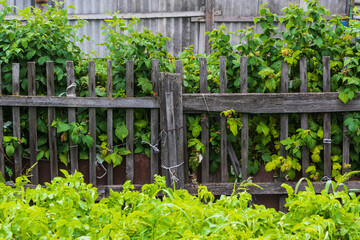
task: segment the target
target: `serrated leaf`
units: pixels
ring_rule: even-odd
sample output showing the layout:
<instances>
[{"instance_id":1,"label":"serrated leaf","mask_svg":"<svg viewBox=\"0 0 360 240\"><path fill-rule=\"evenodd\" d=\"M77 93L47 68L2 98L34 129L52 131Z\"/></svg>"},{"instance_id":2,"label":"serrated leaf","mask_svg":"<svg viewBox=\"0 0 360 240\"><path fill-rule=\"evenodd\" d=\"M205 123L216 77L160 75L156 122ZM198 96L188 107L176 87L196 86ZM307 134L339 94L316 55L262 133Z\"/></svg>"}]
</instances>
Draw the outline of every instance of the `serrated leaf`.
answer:
<instances>
[{"instance_id":1,"label":"serrated leaf","mask_svg":"<svg viewBox=\"0 0 360 240\"><path fill-rule=\"evenodd\" d=\"M348 94L344 92L340 92L339 95L339 99L346 104L348 102L349 98Z\"/></svg>"},{"instance_id":2,"label":"serrated leaf","mask_svg":"<svg viewBox=\"0 0 360 240\"><path fill-rule=\"evenodd\" d=\"M86 135L82 137L82 141L85 145L86 144L87 147L90 148L93 146L94 142L93 138L89 135Z\"/></svg>"},{"instance_id":3,"label":"serrated leaf","mask_svg":"<svg viewBox=\"0 0 360 240\"><path fill-rule=\"evenodd\" d=\"M60 133L70 130L70 125L65 123L59 122L58 121L57 128L57 133Z\"/></svg>"},{"instance_id":4,"label":"serrated leaf","mask_svg":"<svg viewBox=\"0 0 360 240\"><path fill-rule=\"evenodd\" d=\"M59 156L60 161L66 165L67 167L68 163L68 159L67 154L61 153Z\"/></svg>"}]
</instances>

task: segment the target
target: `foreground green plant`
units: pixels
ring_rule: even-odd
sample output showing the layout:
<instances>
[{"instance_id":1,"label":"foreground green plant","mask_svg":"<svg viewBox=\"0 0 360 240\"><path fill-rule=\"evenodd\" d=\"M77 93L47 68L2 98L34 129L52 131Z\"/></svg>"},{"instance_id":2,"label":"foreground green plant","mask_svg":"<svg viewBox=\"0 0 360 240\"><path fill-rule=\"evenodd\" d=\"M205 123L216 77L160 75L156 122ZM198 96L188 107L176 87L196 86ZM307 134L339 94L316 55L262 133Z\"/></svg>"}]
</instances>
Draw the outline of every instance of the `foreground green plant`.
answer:
<instances>
[{"instance_id":1,"label":"foreground green plant","mask_svg":"<svg viewBox=\"0 0 360 240\"><path fill-rule=\"evenodd\" d=\"M289 207L289 213L285 214L263 206L251 205L251 196L247 191L248 187L254 185L250 182L243 182L238 189L234 188L232 196L221 196L218 200L207 190L206 186L199 186L198 196L192 196L185 190L175 190L166 187L165 178L156 176L154 184L147 184L143 186L141 192L134 191L134 186L127 182L123 185L123 192L110 191L110 196L97 202L98 195L97 190L90 184L84 183L81 173L77 172L73 175L69 175L66 171L62 171L65 177L58 177L45 184L46 188L39 186L33 189L27 188L29 181L26 176L18 177L13 187L0 183L0 239L9 239L320 239L359 239L359 197L354 193L350 193L346 190L341 192L334 188L333 193L329 193L330 184L317 196L309 180L307 191L302 192L285 185L289 195L286 206ZM349 176L344 176L344 181Z\"/></svg>"}]
</instances>

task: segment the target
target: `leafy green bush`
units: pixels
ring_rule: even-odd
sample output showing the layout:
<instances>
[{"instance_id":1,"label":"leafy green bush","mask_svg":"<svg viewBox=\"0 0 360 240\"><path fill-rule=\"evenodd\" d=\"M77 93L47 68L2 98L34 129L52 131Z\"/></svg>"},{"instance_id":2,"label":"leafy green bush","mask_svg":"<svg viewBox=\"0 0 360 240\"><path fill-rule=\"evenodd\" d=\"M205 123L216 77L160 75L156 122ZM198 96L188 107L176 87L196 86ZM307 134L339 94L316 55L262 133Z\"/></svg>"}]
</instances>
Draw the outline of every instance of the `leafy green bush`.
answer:
<instances>
[{"instance_id":1,"label":"leafy green bush","mask_svg":"<svg viewBox=\"0 0 360 240\"><path fill-rule=\"evenodd\" d=\"M355 193L341 192L336 191L337 184L329 182L320 195L315 194L310 181L307 191L299 192L284 184L289 194L286 205L290 208L287 214L256 205L251 205L251 195L245 190L251 183L244 182L231 196L223 196L217 201L205 186L199 186L198 196L192 196L185 190L175 190L166 187L165 178L156 176L154 184L144 185L141 192L133 191L134 186L128 182L124 184L122 193L110 190L110 196L95 202L98 196L97 189L83 182L82 173L76 172L73 176L64 171L65 178L57 177L50 183L46 183L46 189L39 186L33 189L25 188L29 180L25 177L19 177L13 187L0 183L0 238L5 239L137 239L295 239L359 239L359 198ZM334 193L328 192L331 183L335 189ZM158 198L158 194L164 195Z\"/></svg>"}]
</instances>

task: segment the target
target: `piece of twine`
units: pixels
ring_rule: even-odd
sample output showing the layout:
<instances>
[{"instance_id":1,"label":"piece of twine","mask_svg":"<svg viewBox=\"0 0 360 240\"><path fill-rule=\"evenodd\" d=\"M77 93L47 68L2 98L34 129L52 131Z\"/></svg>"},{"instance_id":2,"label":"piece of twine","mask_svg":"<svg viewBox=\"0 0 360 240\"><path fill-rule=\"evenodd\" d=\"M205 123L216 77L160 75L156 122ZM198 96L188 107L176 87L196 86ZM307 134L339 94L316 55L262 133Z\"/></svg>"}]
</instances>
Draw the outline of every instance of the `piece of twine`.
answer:
<instances>
[{"instance_id":1,"label":"piece of twine","mask_svg":"<svg viewBox=\"0 0 360 240\"><path fill-rule=\"evenodd\" d=\"M166 166L162 164L161 167L164 169L168 170L172 179L171 184L172 186L174 180L176 183L180 180L179 179L175 174L175 170L174 172L170 171L175 168L177 168L184 164L184 162L183 162L179 164L174 166L168 167L166 167Z\"/></svg>"},{"instance_id":2,"label":"piece of twine","mask_svg":"<svg viewBox=\"0 0 360 240\"><path fill-rule=\"evenodd\" d=\"M59 97L63 96L63 95L67 94L67 90L68 92L71 88L76 87L76 83L75 82L71 84L66 88L66 92L64 92L59 95Z\"/></svg>"}]
</instances>

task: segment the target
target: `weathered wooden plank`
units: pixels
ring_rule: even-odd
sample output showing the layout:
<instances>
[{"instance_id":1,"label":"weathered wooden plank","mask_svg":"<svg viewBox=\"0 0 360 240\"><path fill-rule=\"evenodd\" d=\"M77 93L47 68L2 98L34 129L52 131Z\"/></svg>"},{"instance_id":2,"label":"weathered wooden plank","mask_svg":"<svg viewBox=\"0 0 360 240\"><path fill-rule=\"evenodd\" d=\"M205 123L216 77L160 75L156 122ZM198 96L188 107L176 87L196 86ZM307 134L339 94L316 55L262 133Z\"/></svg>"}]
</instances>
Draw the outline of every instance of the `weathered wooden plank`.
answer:
<instances>
[{"instance_id":1,"label":"weathered wooden plank","mask_svg":"<svg viewBox=\"0 0 360 240\"><path fill-rule=\"evenodd\" d=\"M50 173L51 179L55 178L58 174L58 165L57 144L57 130L56 128L51 126L52 122L56 120L56 115L55 108L51 107L53 108L48 108L48 138L49 142L50 162ZM47 96L52 97L50 96L55 96L54 67L54 63L50 61L49 61L47 62L46 63L46 67L47 89Z\"/></svg>"},{"instance_id":2,"label":"weathered wooden plank","mask_svg":"<svg viewBox=\"0 0 360 240\"><path fill-rule=\"evenodd\" d=\"M204 113L203 113L202 117L201 126L202 130L201 135L201 140L204 145L206 150L205 151L202 162L201 163L201 171L202 183L210 182L209 181L209 122L208 115ZM199 58L199 66L200 88L200 92L201 94L205 94L209 92L208 90L207 73L207 62L206 58ZM209 105L206 103L206 99L205 96L202 100L205 104L207 106Z\"/></svg>"},{"instance_id":3,"label":"weathered wooden plank","mask_svg":"<svg viewBox=\"0 0 360 240\"><path fill-rule=\"evenodd\" d=\"M0 96L0 106L28 106L28 107L36 105L38 107L51 107L74 108L80 107L109 108L140 108L144 109L159 108L160 106L157 100L151 97L132 97L111 99L105 98L95 98L83 97L79 98L75 97L55 97L33 96Z\"/></svg>"},{"instance_id":4,"label":"weathered wooden plank","mask_svg":"<svg viewBox=\"0 0 360 240\"><path fill-rule=\"evenodd\" d=\"M113 153L113 109L109 108L107 110L107 147L110 153ZM113 78L112 77L112 62L111 60L107 60L107 98L110 99L112 98ZM107 164L107 182L109 185L113 185L113 165L111 164Z\"/></svg>"},{"instance_id":5,"label":"weathered wooden plank","mask_svg":"<svg viewBox=\"0 0 360 240\"><path fill-rule=\"evenodd\" d=\"M1 152L0 155L0 172L4 174L5 174L5 157L4 159L5 152L1 143L0 145ZM4 122L3 117L3 109L4 108L0 107L0 142L2 143L3 141L4 132L3 131ZM2 65L0 62L0 97L2 94Z\"/></svg>"},{"instance_id":6,"label":"weathered wooden plank","mask_svg":"<svg viewBox=\"0 0 360 240\"><path fill-rule=\"evenodd\" d=\"M360 111L360 94L357 94L356 98L346 104L343 103L338 97L338 93L333 92L331 93L270 93L262 94L256 93L238 94L234 93L230 94L183 94L184 111L188 113L197 113L206 111L213 112L221 112L225 110L233 109L239 113L252 113L256 114L261 113L306 113L329 112L337 112Z\"/></svg>"},{"instance_id":7,"label":"weathered wooden plank","mask_svg":"<svg viewBox=\"0 0 360 240\"><path fill-rule=\"evenodd\" d=\"M184 172L184 180L186 183L189 179L189 159L187 150L186 152L187 145L188 147L187 136L187 118L186 114L183 113L183 121L182 125L183 137L183 144L184 152L183 150L184 168L183 166ZM176 73L180 74L181 78L181 83L183 86L184 78L183 68L183 64L182 60L177 60L176 63ZM184 87L182 90L182 93L186 92L185 91Z\"/></svg>"},{"instance_id":8,"label":"weathered wooden plank","mask_svg":"<svg viewBox=\"0 0 360 240\"><path fill-rule=\"evenodd\" d=\"M242 174L241 166L240 168L239 160L237 158L235 151L232 146L231 142L228 139L227 141L227 148L229 156L230 156L230 160L234 168L235 173L238 177L239 176L241 172Z\"/></svg>"},{"instance_id":9,"label":"weathered wooden plank","mask_svg":"<svg viewBox=\"0 0 360 240\"><path fill-rule=\"evenodd\" d=\"M226 116L221 116L220 128L221 128L221 137L220 141L221 149L220 156L221 154L221 163L220 167L221 175L221 182L228 182L228 173L227 154L227 150L228 152L227 145L227 120ZM226 69L226 57L222 56L220 58L220 93L226 93L227 86ZM233 166L235 170L235 168L237 167Z\"/></svg>"},{"instance_id":10,"label":"weathered wooden plank","mask_svg":"<svg viewBox=\"0 0 360 240\"><path fill-rule=\"evenodd\" d=\"M349 168L350 160L350 139L348 135L346 133L348 129L348 128L344 123L343 128L343 144L342 159L343 157L342 164L342 174L344 174L350 170ZM348 113L344 113L344 122L345 120Z\"/></svg>"},{"instance_id":11,"label":"weathered wooden plank","mask_svg":"<svg viewBox=\"0 0 360 240\"><path fill-rule=\"evenodd\" d=\"M13 63L12 66L12 94L18 96L16 95L20 95L20 67L19 63ZM21 138L20 125L20 107L13 107L12 109L13 125L13 136L18 138L19 139ZM19 145L15 150L14 154L15 176L15 177L19 177L22 173L22 165L21 150L21 146Z\"/></svg>"},{"instance_id":12,"label":"weathered wooden plank","mask_svg":"<svg viewBox=\"0 0 360 240\"><path fill-rule=\"evenodd\" d=\"M81 99L83 98L76 98L76 94L75 91L76 87L74 73L74 65L72 61L67 61L66 63L67 79L67 98L71 97L75 100L77 101ZM70 147L69 156L70 156L69 161L71 164L71 171L75 173L75 170L79 171L78 156L78 146L74 144L73 143L70 137L69 139L69 143ZM76 122L76 109L74 108L68 108L68 121L69 123L74 122Z\"/></svg>"},{"instance_id":13,"label":"weathered wooden plank","mask_svg":"<svg viewBox=\"0 0 360 240\"><path fill-rule=\"evenodd\" d=\"M214 28L214 20L215 4L215 0L206 0L205 5L205 31L207 32L211 32ZM207 55L210 55L211 51L211 48L209 40L210 39L208 33L205 37L205 51Z\"/></svg>"},{"instance_id":14,"label":"weathered wooden plank","mask_svg":"<svg viewBox=\"0 0 360 240\"><path fill-rule=\"evenodd\" d=\"M183 188L185 183L184 178L184 139L183 122L184 118L183 118L182 93L182 76L179 74L173 74L171 80L171 91L173 95L173 100L175 120L175 131L177 151L176 161L179 166L176 170L178 175L177 176L179 180L178 185L181 188ZM174 129L169 127L167 128Z\"/></svg>"},{"instance_id":15,"label":"weathered wooden plank","mask_svg":"<svg viewBox=\"0 0 360 240\"><path fill-rule=\"evenodd\" d=\"M134 109L126 109L126 126L128 130L128 135L126 139L126 147L131 153L127 155L126 156L126 179L129 180L133 181L134 179ZM134 97L134 62L132 61L127 61L126 66L126 93L127 97Z\"/></svg>"},{"instance_id":16,"label":"weathered wooden plank","mask_svg":"<svg viewBox=\"0 0 360 240\"><path fill-rule=\"evenodd\" d=\"M331 177L332 168L331 155L331 114L329 113L324 113L324 121L323 125L324 139L323 138L324 144L324 176ZM329 56L325 56L324 58L323 56L323 92L329 92L331 91L330 84L330 77L331 79L330 72L330 58Z\"/></svg>"},{"instance_id":17,"label":"weathered wooden plank","mask_svg":"<svg viewBox=\"0 0 360 240\"><path fill-rule=\"evenodd\" d=\"M155 174L159 174L158 163L159 165L159 151L158 153L159 145L159 113L159 109L151 109L151 145L154 147L151 147L151 157L150 155L151 160L150 167L150 176L151 178L150 180L153 184L154 180L154 176ZM151 79L153 87L153 91L156 99L157 97L158 99L159 91L159 60L157 59L152 59L151 64L152 62L152 72Z\"/></svg>"},{"instance_id":18,"label":"weathered wooden plank","mask_svg":"<svg viewBox=\"0 0 360 240\"><path fill-rule=\"evenodd\" d=\"M96 167L97 163L96 154L96 108L89 108L89 132L90 136L94 141L93 145L92 146L89 150L89 182L95 186L96 184ZM95 89L96 85L95 74L95 62L93 61L89 61L89 67L88 69L89 73L88 77L89 81L89 97L96 97Z\"/></svg>"},{"instance_id":19,"label":"weathered wooden plank","mask_svg":"<svg viewBox=\"0 0 360 240\"><path fill-rule=\"evenodd\" d=\"M34 185L39 183L38 179L39 179L38 173L37 156L37 120L36 107L29 107L28 113L29 115L29 138L30 160L30 166L33 166L31 174L31 181ZM28 95L36 95L36 90L35 69L35 62L28 62L27 66L28 74Z\"/></svg>"},{"instance_id":20,"label":"weathered wooden plank","mask_svg":"<svg viewBox=\"0 0 360 240\"><path fill-rule=\"evenodd\" d=\"M281 67L281 92L284 93L288 93L289 76L289 68L288 63L287 63L283 61ZM287 138L288 136L288 115L286 114L281 114L280 117L280 123L281 121L280 130L280 140L283 140ZM287 150L286 150L284 145L281 144L280 147L280 155L286 158L287 156Z\"/></svg>"},{"instance_id":21,"label":"weathered wooden plank","mask_svg":"<svg viewBox=\"0 0 360 240\"><path fill-rule=\"evenodd\" d=\"M300 92L306 93L307 91L307 61L305 57L301 57L300 60L300 75L301 81ZM310 155L309 150L307 146L302 146L301 150L302 154L302 176L304 177L308 177L309 175L306 171L309 166L310 160ZM308 116L307 112L300 115L301 123L301 128L304 129L309 129Z\"/></svg>"},{"instance_id":22,"label":"weathered wooden plank","mask_svg":"<svg viewBox=\"0 0 360 240\"><path fill-rule=\"evenodd\" d=\"M166 119L166 108L165 93L170 91L170 87L169 74L165 73L160 73L159 92L160 114L160 118L161 140L161 163L162 167L161 172L163 176L165 176L168 187L170 182L170 178L169 171L163 167L169 166L169 151L167 139L167 131L168 129Z\"/></svg>"},{"instance_id":23,"label":"weathered wooden plank","mask_svg":"<svg viewBox=\"0 0 360 240\"><path fill-rule=\"evenodd\" d=\"M181 187L178 181L180 172L181 164L180 167L177 158L178 160L178 148L176 138L175 115L174 102L173 93L171 92L167 92L166 94L165 92L166 110L166 118L168 129L167 135L168 147L172 151L169 151L169 166L166 166L166 169L169 171L170 175L171 184L173 187L174 183L176 187L177 188Z\"/></svg>"},{"instance_id":24,"label":"weathered wooden plank","mask_svg":"<svg viewBox=\"0 0 360 240\"><path fill-rule=\"evenodd\" d=\"M245 180L248 178L248 151L249 145L248 147L249 137L249 127L248 114L246 113L242 113L241 116L241 121L243 125L242 129L241 130L241 151L242 173L242 179ZM241 81L240 90L242 94L246 94L248 90L248 73L247 58L245 57L241 57L240 64L240 77ZM239 111L234 110L237 112Z\"/></svg>"}]
</instances>

